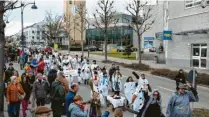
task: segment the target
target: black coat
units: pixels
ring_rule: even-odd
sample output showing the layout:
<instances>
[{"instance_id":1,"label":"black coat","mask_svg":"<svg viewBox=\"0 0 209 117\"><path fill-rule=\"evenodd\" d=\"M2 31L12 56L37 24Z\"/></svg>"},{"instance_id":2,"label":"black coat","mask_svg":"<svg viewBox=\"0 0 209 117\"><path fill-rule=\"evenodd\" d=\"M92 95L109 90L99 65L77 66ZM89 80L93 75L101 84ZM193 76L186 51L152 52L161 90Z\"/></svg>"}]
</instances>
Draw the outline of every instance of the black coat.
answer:
<instances>
[{"instance_id":1,"label":"black coat","mask_svg":"<svg viewBox=\"0 0 209 117\"><path fill-rule=\"evenodd\" d=\"M29 100L32 90L32 88L29 82L29 81L24 82L22 81L21 83L24 91L25 93L26 94L24 99L27 100Z\"/></svg>"},{"instance_id":2,"label":"black coat","mask_svg":"<svg viewBox=\"0 0 209 117\"><path fill-rule=\"evenodd\" d=\"M48 81L50 85L54 82L57 76L57 70L55 69L51 69L48 74Z\"/></svg>"},{"instance_id":3,"label":"black coat","mask_svg":"<svg viewBox=\"0 0 209 117\"><path fill-rule=\"evenodd\" d=\"M182 73L178 73L176 77L175 76L175 80L177 83L181 83L185 84L186 83L186 79L184 74Z\"/></svg>"},{"instance_id":4,"label":"black coat","mask_svg":"<svg viewBox=\"0 0 209 117\"><path fill-rule=\"evenodd\" d=\"M5 81L7 84L10 80L10 78L13 74L14 70L14 68L10 69L9 67L5 72Z\"/></svg>"}]
</instances>

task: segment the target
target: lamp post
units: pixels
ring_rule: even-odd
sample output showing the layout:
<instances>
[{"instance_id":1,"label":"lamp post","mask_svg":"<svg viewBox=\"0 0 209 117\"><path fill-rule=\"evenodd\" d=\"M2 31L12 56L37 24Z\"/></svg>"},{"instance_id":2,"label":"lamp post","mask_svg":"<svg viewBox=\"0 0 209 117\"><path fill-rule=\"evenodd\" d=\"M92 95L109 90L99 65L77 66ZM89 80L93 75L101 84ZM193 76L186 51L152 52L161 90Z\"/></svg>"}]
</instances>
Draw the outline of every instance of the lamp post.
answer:
<instances>
[{"instance_id":1,"label":"lamp post","mask_svg":"<svg viewBox=\"0 0 209 117\"><path fill-rule=\"evenodd\" d=\"M32 4L31 9L37 9L39 8L35 5L35 1L35 0L34 1L34 2L25 4L22 2L21 3L21 7L20 5L21 11L21 40L22 50L24 54L25 41L24 38L24 33L23 35L24 31L23 20L23 14L24 8L28 5Z\"/></svg>"}]
</instances>

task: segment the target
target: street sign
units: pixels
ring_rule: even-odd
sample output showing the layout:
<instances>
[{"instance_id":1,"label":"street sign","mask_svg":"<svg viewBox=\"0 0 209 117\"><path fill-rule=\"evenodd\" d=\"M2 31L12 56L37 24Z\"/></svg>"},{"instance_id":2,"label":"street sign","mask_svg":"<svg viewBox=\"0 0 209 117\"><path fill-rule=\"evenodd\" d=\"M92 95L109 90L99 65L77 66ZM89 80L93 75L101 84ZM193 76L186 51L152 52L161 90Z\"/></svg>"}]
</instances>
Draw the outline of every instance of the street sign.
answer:
<instances>
[{"instance_id":1,"label":"street sign","mask_svg":"<svg viewBox=\"0 0 209 117\"><path fill-rule=\"evenodd\" d=\"M164 30L163 33L163 40L172 40L172 31L166 30Z\"/></svg>"},{"instance_id":2,"label":"street sign","mask_svg":"<svg viewBox=\"0 0 209 117\"><path fill-rule=\"evenodd\" d=\"M198 74L196 70L191 70L188 74L188 82L193 85L191 86L196 89L197 82L196 84L197 76Z\"/></svg>"}]
</instances>

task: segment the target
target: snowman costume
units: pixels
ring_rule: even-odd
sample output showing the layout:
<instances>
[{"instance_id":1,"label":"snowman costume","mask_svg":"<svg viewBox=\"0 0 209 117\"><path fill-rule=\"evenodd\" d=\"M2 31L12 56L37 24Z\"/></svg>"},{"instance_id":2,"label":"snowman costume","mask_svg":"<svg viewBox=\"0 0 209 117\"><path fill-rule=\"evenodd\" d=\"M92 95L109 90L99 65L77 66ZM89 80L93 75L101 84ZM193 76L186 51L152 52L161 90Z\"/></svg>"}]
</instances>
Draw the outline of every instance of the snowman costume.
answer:
<instances>
[{"instance_id":1,"label":"snowman costume","mask_svg":"<svg viewBox=\"0 0 209 117\"><path fill-rule=\"evenodd\" d=\"M126 82L124 85L124 92L125 96L128 101L128 104L131 104L132 99L132 95L133 95L136 89L136 83L134 82Z\"/></svg>"},{"instance_id":2,"label":"snowman costume","mask_svg":"<svg viewBox=\"0 0 209 117\"><path fill-rule=\"evenodd\" d=\"M113 85L113 89L116 93L116 91L119 92L122 90L122 75L120 73L116 73L116 71L113 75L113 79L111 80L113 80L112 84L113 82L112 87Z\"/></svg>"},{"instance_id":3,"label":"snowman costume","mask_svg":"<svg viewBox=\"0 0 209 117\"><path fill-rule=\"evenodd\" d=\"M86 83L92 76L92 75L89 63L87 63L83 65L82 70L83 77L84 83L88 84Z\"/></svg>"},{"instance_id":4,"label":"snowman costume","mask_svg":"<svg viewBox=\"0 0 209 117\"><path fill-rule=\"evenodd\" d=\"M108 94L109 80L107 74L104 74L103 77L100 78L99 82L99 86L100 94L101 92L103 96L107 96Z\"/></svg>"}]
</instances>

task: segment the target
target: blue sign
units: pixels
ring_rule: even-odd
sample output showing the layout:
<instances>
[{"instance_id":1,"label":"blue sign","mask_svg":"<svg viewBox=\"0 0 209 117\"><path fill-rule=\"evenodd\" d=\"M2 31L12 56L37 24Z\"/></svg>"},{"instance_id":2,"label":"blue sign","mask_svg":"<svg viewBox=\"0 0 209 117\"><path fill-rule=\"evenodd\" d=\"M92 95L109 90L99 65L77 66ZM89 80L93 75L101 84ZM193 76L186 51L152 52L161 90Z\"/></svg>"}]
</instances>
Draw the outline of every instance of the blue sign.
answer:
<instances>
[{"instance_id":1,"label":"blue sign","mask_svg":"<svg viewBox=\"0 0 209 117\"><path fill-rule=\"evenodd\" d=\"M163 33L163 40L172 40L172 31L164 30Z\"/></svg>"},{"instance_id":2,"label":"blue sign","mask_svg":"<svg viewBox=\"0 0 209 117\"><path fill-rule=\"evenodd\" d=\"M144 40L154 40L154 37L144 37Z\"/></svg>"}]
</instances>

